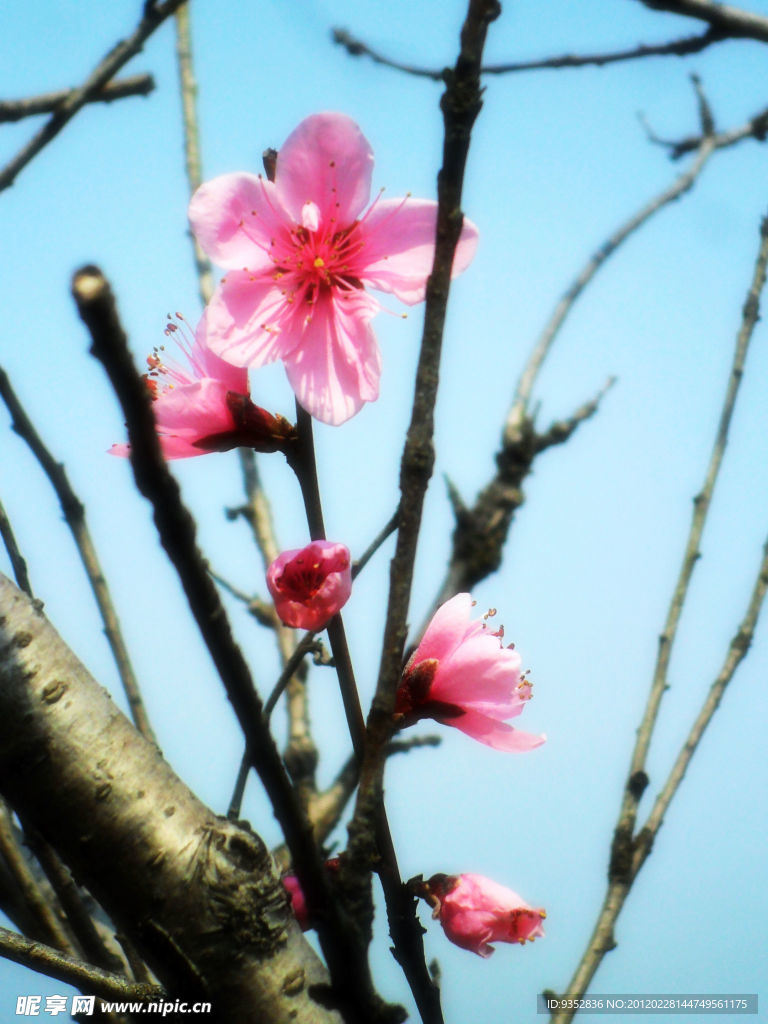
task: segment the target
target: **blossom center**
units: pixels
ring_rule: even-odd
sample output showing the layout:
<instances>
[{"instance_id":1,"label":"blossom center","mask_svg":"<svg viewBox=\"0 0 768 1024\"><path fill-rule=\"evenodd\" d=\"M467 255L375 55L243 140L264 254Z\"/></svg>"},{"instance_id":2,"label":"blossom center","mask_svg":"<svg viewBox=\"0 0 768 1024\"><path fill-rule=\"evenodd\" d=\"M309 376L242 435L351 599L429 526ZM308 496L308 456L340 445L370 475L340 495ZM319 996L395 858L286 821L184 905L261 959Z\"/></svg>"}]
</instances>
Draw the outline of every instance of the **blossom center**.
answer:
<instances>
[{"instance_id":1,"label":"blossom center","mask_svg":"<svg viewBox=\"0 0 768 1024\"><path fill-rule=\"evenodd\" d=\"M299 298L313 304L321 294L337 290L344 292L362 288L356 258L363 246L362 235L356 222L351 227L336 231L329 231L321 225L317 230L311 230L302 225L296 225L291 228L286 245L278 248L282 250L272 254L275 265L273 279L277 282L285 279L286 288L285 293L290 299Z\"/></svg>"}]
</instances>

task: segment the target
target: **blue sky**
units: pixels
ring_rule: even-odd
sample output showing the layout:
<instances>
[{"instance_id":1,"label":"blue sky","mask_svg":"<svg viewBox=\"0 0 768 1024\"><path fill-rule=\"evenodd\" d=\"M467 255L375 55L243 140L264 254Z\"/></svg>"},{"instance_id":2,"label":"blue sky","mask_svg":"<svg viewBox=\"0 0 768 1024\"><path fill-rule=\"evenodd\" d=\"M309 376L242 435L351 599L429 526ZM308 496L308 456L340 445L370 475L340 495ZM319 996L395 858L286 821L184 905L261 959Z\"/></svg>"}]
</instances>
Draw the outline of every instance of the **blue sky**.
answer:
<instances>
[{"instance_id":1,"label":"blue sky","mask_svg":"<svg viewBox=\"0 0 768 1024\"><path fill-rule=\"evenodd\" d=\"M659 214L604 267L567 322L536 386L540 425L569 414L614 375L619 379L596 416L568 444L539 458L511 533L503 568L474 593L481 609L494 605L534 680L534 697L519 724L549 737L546 746L525 756L500 755L446 729L442 748L391 762L386 791L404 874L474 871L490 875L548 911L547 938L524 948L501 947L487 963L451 945L428 923L427 952L442 962L447 1021L529 1019L539 990L565 986L590 933L603 892L608 846L635 729L650 681L659 633L682 553L693 496L702 484L767 200L765 147L751 140L715 156L690 195ZM212 807L224 811L241 752L237 729L125 463L104 454L123 434L121 415L71 305L69 275L84 262L99 262L112 281L137 360L159 342L166 312L179 309L192 321L200 311L189 244L172 24L167 24L125 71L152 71L158 88L150 97L83 111L0 198L0 359L39 429L83 498L163 751L183 779ZM764 106L765 47L728 42L694 58L489 78L468 162L464 209L481 230L477 258L451 294L437 422L437 469L428 497L410 617L418 624L442 577L451 527L442 474L470 500L493 471L493 454L519 372L556 300L597 244L683 169L647 141L635 115L641 110L661 136L686 136L698 127L689 72L700 74L720 129L740 124ZM436 67L454 62L463 2L305 0L301 10L277 2L224 5L195 0L192 13L205 176L259 168L262 149L279 145L301 119L316 110L339 109L357 119L375 151L374 189L433 197L441 146L440 86L351 59L329 41L329 27L339 24L394 57ZM764 979L766 821L755 797L766 789L766 625L761 619L752 650L725 697L617 926L617 944L591 986L594 992L760 992ZM765 326L758 327L649 762L649 807L725 654L746 605L768 526L768 356ZM375 323L384 361L381 398L342 428L317 427L316 438L329 535L360 553L392 512L421 326L419 307L405 320L381 314ZM0 493L50 618L97 678L121 699L96 611L50 488L0 409ZM11 98L77 84L111 45L134 26L139 4L36 0L7 6L0 17L0 94ZM488 62L619 48L696 32L698 26L627 1L519 0L488 31ZM226 453L174 466L213 566L244 590L265 593L260 564L244 525L227 522L222 510L242 500L237 457ZM363 696L371 694L378 661L390 544L361 575L345 616ZM343 719L330 674L315 675L313 709L326 779L347 753ZM283 548L300 546L307 537L296 488L280 457L262 460ZM270 641L236 603L230 603L235 627L264 692L278 672ZM251 375L255 399L290 416L293 398L278 365ZM0 1001L60 987L0 962ZM407 998L381 933L376 968L387 996ZM255 782L249 789L246 813L269 840L278 837ZM25 121L0 132L0 164L9 159L37 125Z\"/></svg>"}]
</instances>

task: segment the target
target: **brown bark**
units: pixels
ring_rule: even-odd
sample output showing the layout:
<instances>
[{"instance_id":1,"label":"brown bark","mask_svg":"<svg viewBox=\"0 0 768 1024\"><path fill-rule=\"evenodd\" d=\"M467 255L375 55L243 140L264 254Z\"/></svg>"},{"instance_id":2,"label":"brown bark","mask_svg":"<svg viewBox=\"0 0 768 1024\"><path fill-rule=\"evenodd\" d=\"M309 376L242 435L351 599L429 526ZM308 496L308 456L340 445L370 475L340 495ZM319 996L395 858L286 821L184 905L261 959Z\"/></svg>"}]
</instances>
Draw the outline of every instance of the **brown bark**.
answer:
<instances>
[{"instance_id":1,"label":"brown bark","mask_svg":"<svg viewBox=\"0 0 768 1024\"><path fill-rule=\"evenodd\" d=\"M326 972L296 926L266 847L257 836L211 813L175 775L154 746L140 735L70 651L30 599L0 575L0 790L20 813L33 822L82 883L97 897L116 925L134 941L173 997L211 1000L214 1020L247 1024L338 1024L340 1018L314 1001L309 987L327 984Z\"/></svg>"}]
</instances>

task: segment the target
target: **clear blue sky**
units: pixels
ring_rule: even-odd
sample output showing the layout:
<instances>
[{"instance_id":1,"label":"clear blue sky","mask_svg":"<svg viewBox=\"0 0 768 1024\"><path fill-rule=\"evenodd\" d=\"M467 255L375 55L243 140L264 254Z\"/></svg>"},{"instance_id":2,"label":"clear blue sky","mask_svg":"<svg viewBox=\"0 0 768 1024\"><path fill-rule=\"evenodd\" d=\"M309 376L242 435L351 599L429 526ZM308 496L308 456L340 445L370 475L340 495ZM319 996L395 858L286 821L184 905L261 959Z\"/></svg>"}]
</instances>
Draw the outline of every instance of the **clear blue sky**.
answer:
<instances>
[{"instance_id":1,"label":"clear blue sky","mask_svg":"<svg viewBox=\"0 0 768 1024\"><path fill-rule=\"evenodd\" d=\"M519 724L550 736L546 746L525 756L500 755L446 729L443 747L391 763L387 794L404 874L474 871L490 875L548 910L547 937L526 948L502 947L486 962L452 946L429 924L428 953L441 961L448 1022L533 1020L536 991L564 987L588 938L603 891L611 829L696 491L701 486L768 197L765 147L750 141L715 157L691 194L664 211L613 258L574 310L538 383L539 423L569 414L614 375L619 379L597 415L568 444L541 457L512 530L503 568L474 594L481 608L493 605L532 673L535 695ZM0 198L0 361L85 503L163 751L181 776L212 808L225 810L241 750L234 720L124 462L104 454L123 434L120 414L68 296L70 273L83 262L98 262L112 280L137 360L158 344L167 311L200 312L189 245L172 24L158 31L127 71L152 71L159 87L150 97L84 111ZM438 464L428 500L410 620L419 623L442 576L451 525L441 474L448 474L468 500L485 481L517 376L555 301L596 245L682 169L647 141L635 115L642 110L661 136L687 136L698 127L689 72L700 73L721 129L740 124L764 105L768 49L731 41L694 58L489 78L468 164L464 209L481 229L477 259L452 293L437 424ZM376 152L375 187L433 197L441 143L440 86L349 58L329 41L329 28L339 24L397 58L439 67L454 61L464 2L311 0L234 5L195 0L192 11L205 175L260 168L260 154L317 109L343 110L358 121ZM764 987L765 847L767 622L762 619L751 651L713 722L616 929L617 944L592 984L593 992L760 992ZM756 336L651 756L648 803L661 784L744 611L768 525L768 338L762 325ZM392 512L421 325L418 306L405 321L382 314L375 323L384 358L381 399L341 428L318 427L317 442L329 534L359 554ZM51 490L0 409L0 492L50 619L97 677L121 699L94 605ZM7 4L0 18L0 96L12 98L80 83L110 45L133 29L139 2ZM698 25L651 12L632 0L519 0L489 29L488 62L619 48L693 33ZM242 500L237 457L229 453L175 465L214 568L245 590L265 593L260 564L244 525L228 523L222 509ZM379 653L389 547L362 574L345 616L361 688L371 694ZM312 702L326 779L348 753L343 721L331 674L316 674ZM278 456L263 461L283 547L301 546L307 536L294 482ZM277 671L268 637L233 603L233 623L265 692ZM10 1019L17 994L63 990L0 961L0 1019ZM279 365L252 376L255 400L290 415L292 399ZM405 987L380 935L377 967L386 995L403 1000ZM1 127L0 164L5 162L37 126L26 122ZM270 841L279 838L254 782L245 812Z\"/></svg>"}]
</instances>

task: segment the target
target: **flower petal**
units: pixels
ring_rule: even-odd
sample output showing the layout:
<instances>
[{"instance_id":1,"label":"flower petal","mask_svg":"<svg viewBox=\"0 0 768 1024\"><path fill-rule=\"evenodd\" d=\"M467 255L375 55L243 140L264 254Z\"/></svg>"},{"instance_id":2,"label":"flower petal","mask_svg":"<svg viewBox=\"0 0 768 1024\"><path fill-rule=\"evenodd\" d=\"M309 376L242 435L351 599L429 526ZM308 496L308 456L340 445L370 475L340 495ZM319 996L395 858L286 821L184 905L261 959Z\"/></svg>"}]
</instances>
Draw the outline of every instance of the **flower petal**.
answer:
<instances>
[{"instance_id":1,"label":"flower petal","mask_svg":"<svg viewBox=\"0 0 768 1024\"><path fill-rule=\"evenodd\" d=\"M307 201L315 204L324 222L335 216L340 226L348 226L364 208L369 199L373 162L372 150L356 123L346 115L329 112L309 116L291 133L277 156L276 185L282 203L297 223L303 223L302 210Z\"/></svg>"},{"instance_id":2,"label":"flower petal","mask_svg":"<svg viewBox=\"0 0 768 1024\"><path fill-rule=\"evenodd\" d=\"M486 631L466 639L452 654L442 660L429 693L429 698L471 708L498 718L507 718L520 713L524 702L522 693L517 689L520 678L521 658L516 650L502 647L498 638Z\"/></svg>"},{"instance_id":3,"label":"flower petal","mask_svg":"<svg viewBox=\"0 0 768 1024\"><path fill-rule=\"evenodd\" d=\"M225 268L256 270L273 265L269 253L272 238L291 229L291 219L281 205L274 184L259 176L243 172L221 175L201 185L191 199L188 213L194 234L204 250L215 263Z\"/></svg>"},{"instance_id":4,"label":"flower petal","mask_svg":"<svg viewBox=\"0 0 768 1024\"><path fill-rule=\"evenodd\" d=\"M381 360L377 341L369 323L377 304L361 291L334 295L322 295L314 305L311 317L304 325L300 340L291 353L282 355L289 381L301 405L319 420L338 426L357 412L365 402L374 401L378 396L378 386L381 369Z\"/></svg>"},{"instance_id":5,"label":"flower petal","mask_svg":"<svg viewBox=\"0 0 768 1024\"><path fill-rule=\"evenodd\" d=\"M298 305L287 304L285 296L270 275L256 275L243 271L230 271L212 297L206 312L206 343L216 355L238 366L258 367L288 356L299 341L301 311Z\"/></svg>"},{"instance_id":6,"label":"flower petal","mask_svg":"<svg viewBox=\"0 0 768 1024\"><path fill-rule=\"evenodd\" d=\"M406 198L377 201L362 220L359 228L365 239L365 246L360 255L366 266L359 271L359 276L374 288L394 294L404 303L414 304L424 300L426 281L431 272L434 257L437 205L435 201ZM452 278L463 272L472 260L477 246L478 232L474 224L465 218L454 258Z\"/></svg>"},{"instance_id":7,"label":"flower petal","mask_svg":"<svg viewBox=\"0 0 768 1024\"><path fill-rule=\"evenodd\" d=\"M468 711L463 714L445 719L442 724L453 726L476 740L498 750L508 752L525 752L541 745L547 740L545 735L538 736L521 731L502 722L475 711Z\"/></svg>"},{"instance_id":8,"label":"flower petal","mask_svg":"<svg viewBox=\"0 0 768 1024\"><path fill-rule=\"evenodd\" d=\"M412 659L414 665L428 659L440 660L448 657L464 640L470 625L470 615L474 603L469 593L462 593L455 596L438 608L427 627Z\"/></svg>"}]
</instances>

